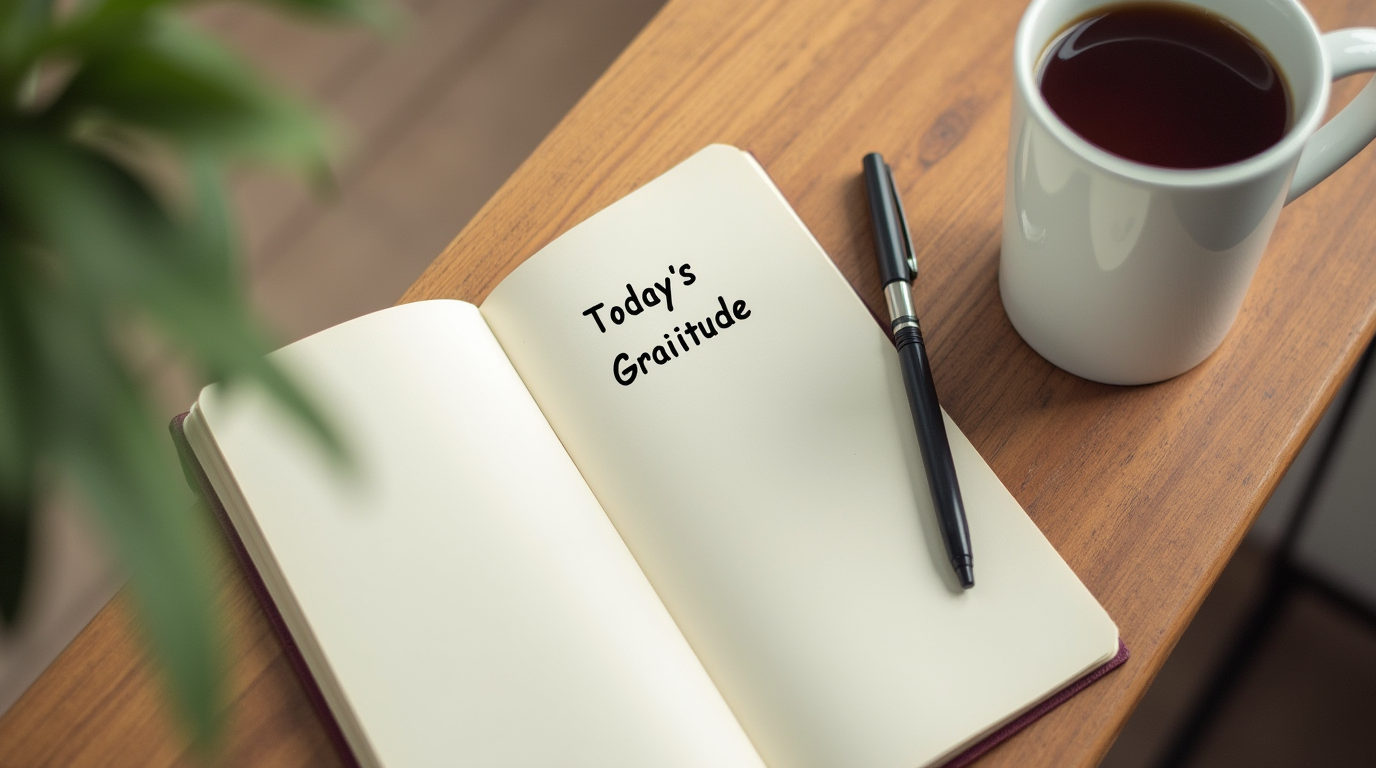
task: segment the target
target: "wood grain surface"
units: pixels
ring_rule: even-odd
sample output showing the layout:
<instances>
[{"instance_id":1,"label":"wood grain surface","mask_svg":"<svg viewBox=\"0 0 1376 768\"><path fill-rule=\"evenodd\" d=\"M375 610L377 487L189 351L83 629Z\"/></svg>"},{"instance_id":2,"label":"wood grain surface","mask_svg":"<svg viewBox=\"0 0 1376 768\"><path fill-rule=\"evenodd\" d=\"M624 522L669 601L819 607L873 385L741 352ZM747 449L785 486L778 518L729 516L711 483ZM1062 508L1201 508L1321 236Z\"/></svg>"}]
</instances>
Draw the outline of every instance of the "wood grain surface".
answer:
<instances>
[{"instance_id":1,"label":"wood grain surface","mask_svg":"<svg viewBox=\"0 0 1376 768\"><path fill-rule=\"evenodd\" d=\"M1010 91L1011 42L1024 0L855 0L850 2L673 0L406 294L404 301L443 297L480 301L505 274L552 238L712 141L752 150L873 311L883 312L859 171L863 153L882 150L893 166L912 221L922 273L915 292L943 405L1118 624L1134 655L1128 664L984 758L982 766L1087 766L1101 758L1376 328L1376 152L1370 149L1284 212L1235 327L1219 351L1195 370L1163 384L1129 389L1093 384L1055 369L1022 342L1003 313L996 284ZM166 719L127 626L125 603L116 600L0 723L0 766L181 764L192 759ZM226 764L263 766L332 765L321 730L235 570L225 568L236 690ZM1363 0L1311 0L1308 5L1322 29L1376 24L1376 7ZM1339 104L1361 83L1348 81L1334 90Z\"/></svg>"}]
</instances>

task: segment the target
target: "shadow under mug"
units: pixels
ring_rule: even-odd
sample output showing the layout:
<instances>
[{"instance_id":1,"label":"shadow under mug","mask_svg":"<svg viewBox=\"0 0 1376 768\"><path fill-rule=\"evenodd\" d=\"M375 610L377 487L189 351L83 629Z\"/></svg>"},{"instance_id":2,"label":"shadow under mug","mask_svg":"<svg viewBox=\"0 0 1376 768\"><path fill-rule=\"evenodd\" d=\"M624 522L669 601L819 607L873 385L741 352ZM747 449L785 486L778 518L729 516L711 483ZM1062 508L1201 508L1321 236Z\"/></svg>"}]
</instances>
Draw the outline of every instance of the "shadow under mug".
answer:
<instances>
[{"instance_id":1,"label":"shadow under mug","mask_svg":"<svg viewBox=\"0 0 1376 768\"><path fill-rule=\"evenodd\" d=\"M1076 134L1055 115L1041 95L1036 74L1044 49L1068 24L1104 3L1100 0L1033 0L1021 20L1014 47L1014 89L999 275L1001 299L1016 331L1044 358L1075 375L1109 384L1146 384L1171 378L1195 367L1219 347L1235 319L1281 208L1346 163L1376 136L1376 78L1336 117L1321 127L1333 79L1376 68L1376 29L1347 29L1322 35L1297 0L1183 0L1229 19L1261 42L1285 74L1292 99L1292 126L1282 140L1260 154L1234 164L1200 170L1179 170L1139 164L1102 150Z\"/></svg>"}]
</instances>

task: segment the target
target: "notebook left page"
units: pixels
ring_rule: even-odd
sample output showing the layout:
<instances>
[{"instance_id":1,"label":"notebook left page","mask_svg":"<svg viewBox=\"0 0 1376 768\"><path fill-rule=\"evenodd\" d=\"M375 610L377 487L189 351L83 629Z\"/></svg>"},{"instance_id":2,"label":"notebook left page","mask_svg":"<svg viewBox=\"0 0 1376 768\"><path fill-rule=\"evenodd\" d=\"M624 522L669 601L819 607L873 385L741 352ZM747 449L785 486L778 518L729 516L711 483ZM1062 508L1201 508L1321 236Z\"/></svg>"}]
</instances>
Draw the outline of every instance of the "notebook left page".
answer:
<instances>
[{"instance_id":1,"label":"notebook left page","mask_svg":"<svg viewBox=\"0 0 1376 768\"><path fill-rule=\"evenodd\" d=\"M359 466L353 477L337 471L289 417L255 391L206 388L187 424L187 435L361 763L367 766L762 766L756 753L515 373L475 307L461 302L437 301L395 307L328 330L276 352L276 359L307 383L342 432Z\"/></svg>"}]
</instances>

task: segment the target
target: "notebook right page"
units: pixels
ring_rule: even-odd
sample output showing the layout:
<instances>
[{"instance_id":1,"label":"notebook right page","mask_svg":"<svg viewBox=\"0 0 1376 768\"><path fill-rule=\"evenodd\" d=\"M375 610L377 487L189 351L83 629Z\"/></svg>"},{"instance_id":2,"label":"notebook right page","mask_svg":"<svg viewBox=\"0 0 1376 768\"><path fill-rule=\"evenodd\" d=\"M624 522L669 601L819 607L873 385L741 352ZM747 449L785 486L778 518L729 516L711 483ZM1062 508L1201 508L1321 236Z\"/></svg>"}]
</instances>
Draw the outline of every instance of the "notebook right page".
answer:
<instances>
[{"instance_id":1,"label":"notebook right page","mask_svg":"<svg viewBox=\"0 0 1376 768\"><path fill-rule=\"evenodd\" d=\"M481 310L517 371L747 733L772 768L839 767L906 768L940 762L1109 658L1117 651L1117 629L959 430L947 422L971 526L978 586L960 592L942 549L894 350L879 326L752 158L730 147L712 146L570 231L523 264L493 292Z\"/></svg>"}]
</instances>

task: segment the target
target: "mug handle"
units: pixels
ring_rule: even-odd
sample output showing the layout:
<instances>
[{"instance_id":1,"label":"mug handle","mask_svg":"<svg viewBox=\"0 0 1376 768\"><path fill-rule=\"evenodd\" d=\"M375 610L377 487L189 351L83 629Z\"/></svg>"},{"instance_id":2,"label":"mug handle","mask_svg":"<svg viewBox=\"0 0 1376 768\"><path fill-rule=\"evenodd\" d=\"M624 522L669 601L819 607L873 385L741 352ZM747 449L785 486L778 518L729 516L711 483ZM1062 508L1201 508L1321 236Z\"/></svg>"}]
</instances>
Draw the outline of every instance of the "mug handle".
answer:
<instances>
[{"instance_id":1,"label":"mug handle","mask_svg":"<svg viewBox=\"0 0 1376 768\"><path fill-rule=\"evenodd\" d=\"M1347 162L1376 138L1376 78L1373 78L1347 106L1311 136L1301 154L1286 201L1287 205L1298 198ZM1334 31L1323 35L1321 41L1332 68L1332 78L1336 80L1359 72L1376 70L1376 29L1353 28Z\"/></svg>"}]
</instances>

